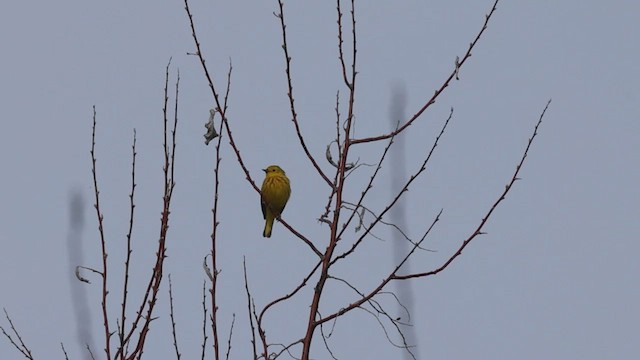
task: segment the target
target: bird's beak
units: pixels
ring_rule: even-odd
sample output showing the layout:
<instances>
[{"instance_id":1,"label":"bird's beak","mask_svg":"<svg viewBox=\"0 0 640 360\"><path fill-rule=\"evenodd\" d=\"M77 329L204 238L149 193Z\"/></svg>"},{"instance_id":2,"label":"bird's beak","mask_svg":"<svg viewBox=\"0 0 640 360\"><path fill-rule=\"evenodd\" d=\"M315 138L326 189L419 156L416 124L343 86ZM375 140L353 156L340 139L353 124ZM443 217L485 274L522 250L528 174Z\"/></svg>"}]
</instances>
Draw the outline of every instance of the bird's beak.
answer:
<instances>
[{"instance_id":1,"label":"bird's beak","mask_svg":"<svg viewBox=\"0 0 640 360\"><path fill-rule=\"evenodd\" d=\"M266 174L267 170L268 169L262 169L262 172L263 170Z\"/></svg>"}]
</instances>

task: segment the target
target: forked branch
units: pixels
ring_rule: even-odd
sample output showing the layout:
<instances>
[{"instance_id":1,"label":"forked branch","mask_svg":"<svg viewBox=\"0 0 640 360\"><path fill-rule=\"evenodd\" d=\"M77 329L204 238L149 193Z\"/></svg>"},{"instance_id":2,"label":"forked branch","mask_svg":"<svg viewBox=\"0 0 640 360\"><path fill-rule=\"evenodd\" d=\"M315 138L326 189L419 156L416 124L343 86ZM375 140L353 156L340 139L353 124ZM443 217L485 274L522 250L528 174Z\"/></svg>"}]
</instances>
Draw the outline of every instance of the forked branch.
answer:
<instances>
[{"instance_id":1,"label":"forked branch","mask_svg":"<svg viewBox=\"0 0 640 360\"><path fill-rule=\"evenodd\" d=\"M457 257L461 255L464 249L479 235L483 234L482 230L484 226L497 207L504 201L507 195L516 181L521 179L518 176L523 165L528 155L528 152L535 138L538 134L538 129L542 122L544 116L552 100L549 100L542 112L537 123L536 124L532 135L529 139L527 145L512 177L502 193L487 212L477 227L461 245L456 252L439 267L433 270L427 272L423 272L404 275L400 275L394 274L392 277L393 280L403 280L434 275L446 269Z\"/></svg>"},{"instance_id":2,"label":"forked branch","mask_svg":"<svg viewBox=\"0 0 640 360\"><path fill-rule=\"evenodd\" d=\"M535 126L532 135L529 139L527 145L512 177L503 191L485 214L481 221L468 238L464 240L458 250L439 267L431 271L402 275L397 273L414 252L418 249L440 217L441 211L427 230L421 240L416 243L404 258L384 280L375 288L366 295L353 302L347 306L332 314L317 320L315 324L322 324L346 313L360 306L371 299L382 291L388 283L394 280L404 280L435 275L444 270L458 257L462 254L463 250L479 235L483 234L482 229L496 209L505 199L512 187L519 178L518 176L527 157L529 149L538 133L538 129L552 100L549 100L541 114L538 121Z\"/></svg>"},{"instance_id":3,"label":"forked branch","mask_svg":"<svg viewBox=\"0 0 640 360\"><path fill-rule=\"evenodd\" d=\"M292 59L289 53L287 41L287 35L284 14L284 5L283 0L278 0L279 8L279 13L275 15L280 21L282 36L282 48L284 53L285 59L286 70L285 70L287 81L288 90L287 94L289 101L292 118L292 121L294 125L298 139L303 150L317 172L323 179L327 183L330 188L334 188L335 184L331 181L320 167L318 163L310 152L308 148L301 130L295 105L293 90L293 83L291 73L291 61Z\"/></svg>"}]
</instances>

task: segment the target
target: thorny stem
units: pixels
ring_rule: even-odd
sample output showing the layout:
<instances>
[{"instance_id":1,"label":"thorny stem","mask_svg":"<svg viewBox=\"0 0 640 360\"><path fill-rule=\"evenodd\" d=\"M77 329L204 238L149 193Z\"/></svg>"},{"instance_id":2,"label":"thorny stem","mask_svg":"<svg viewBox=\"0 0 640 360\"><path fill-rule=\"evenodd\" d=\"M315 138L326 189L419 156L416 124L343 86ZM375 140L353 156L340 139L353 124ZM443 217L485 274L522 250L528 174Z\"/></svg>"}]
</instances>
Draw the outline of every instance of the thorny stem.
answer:
<instances>
[{"instance_id":1,"label":"thorny stem","mask_svg":"<svg viewBox=\"0 0 640 360\"><path fill-rule=\"evenodd\" d=\"M172 144L168 144L168 84L170 61L166 69L163 112L164 130L164 141L163 145L165 158L165 162L163 167L164 177L163 208L161 215L161 224L156 255L156 262L154 266L141 303L136 316L126 337L123 343L127 344L130 340L142 319L144 319L143 325L139 333L139 338L133 351L125 357L128 359L141 358L150 324L154 320L153 314L163 276L163 267L166 256L166 238L169 226L170 204L175 184L173 175L174 171L176 140L175 133L177 126L177 120L178 98L176 98ZM119 348L116 354L117 357L126 351L124 348ZM180 77L178 73L176 84L176 95L178 90Z\"/></svg>"},{"instance_id":2,"label":"thorny stem","mask_svg":"<svg viewBox=\"0 0 640 360\"><path fill-rule=\"evenodd\" d=\"M535 138L538 134L538 129L551 102L549 99L537 122L532 135L529 139L522 157L521 158L511 179L500 196L495 202L490 209L482 219L478 226L467 239L463 241L463 242L457 251L439 267L431 271L406 275L394 275L392 280L403 280L434 275L446 269L462 252L473 239L482 233L482 229L500 203L505 200L506 196L516 181L521 179L518 176L521 169L528 155L528 152Z\"/></svg>"},{"instance_id":3,"label":"thorny stem","mask_svg":"<svg viewBox=\"0 0 640 360\"><path fill-rule=\"evenodd\" d=\"M289 100L292 119L300 144L308 158L318 173L329 186L329 187L334 188L334 184L326 175L310 152L303 137L299 123L297 114L294 103L293 86L291 72L291 57L290 57L287 44L286 27L284 16L284 5L283 0L278 0L280 13L276 16L279 18L281 26L283 41L282 48L285 56L286 72L288 91L287 95Z\"/></svg>"},{"instance_id":4,"label":"thorny stem","mask_svg":"<svg viewBox=\"0 0 640 360\"><path fill-rule=\"evenodd\" d=\"M99 194L97 179L97 170L95 152L96 117L96 110L94 105L93 107L93 119L92 142L91 151L93 183L94 187L95 202L94 207L96 211L101 242L102 264L102 271L100 272L102 279L102 300L101 304L102 308L103 322L105 333L105 351L107 358L111 358L110 353L110 341L111 335L107 310L107 297L108 293L107 282L107 275L108 275L106 243L103 224L103 216L100 209Z\"/></svg>"},{"instance_id":5,"label":"thorny stem","mask_svg":"<svg viewBox=\"0 0 640 360\"><path fill-rule=\"evenodd\" d=\"M128 294L128 287L130 262L132 251L131 244L134 220L134 212L135 208L134 199L136 185L135 180L136 150L136 132L134 128L133 136L132 153L131 192L129 196L130 200L129 229L126 237L127 239L127 252L125 262L124 280L123 289L123 298L121 308L121 322L119 331L120 345L120 349L123 349L125 345L125 335L126 313ZM120 351L120 359L124 359L124 351Z\"/></svg>"},{"instance_id":6,"label":"thorny stem","mask_svg":"<svg viewBox=\"0 0 640 360\"><path fill-rule=\"evenodd\" d=\"M322 259L322 266L320 276L314 291L309 313L309 318L307 322L307 330L303 342L302 360L308 360L309 359L312 340L315 329L319 324L316 320L319 308L321 295L328 276L329 268L331 264L331 259L337 243L338 227L342 205L342 199L345 180L345 175L347 160L351 142L350 134L354 116L355 95L356 83L356 62L357 46L355 12L355 7L354 0L351 0L351 9L352 43L353 51L351 81L346 83L349 90L348 114L345 129L345 136L342 155L339 160L338 173L338 183L336 184L335 205L331 227L330 242ZM337 0L337 4L338 18L341 19L341 7L340 0ZM340 19L337 27L343 27ZM341 60L343 61L342 51L340 51Z\"/></svg>"},{"instance_id":7,"label":"thorny stem","mask_svg":"<svg viewBox=\"0 0 640 360\"><path fill-rule=\"evenodd\" d=\"M356 144L368 142L372 142L387 139L402 132L411 125L417 119L421 116L423 112L433 104L442 92L448 87L450 83L457 75L461 67L471 55L473 49L488 26L488 24L492 16L497 9L498 0L496 0L493 5L489 13L485 17L485 21L481 29L474 40L471 42L467 51L460 61L456 61L456 65L454 69L447 79L443 83L439 89L437 89L430 99L406 122L390 133L378 136L371 137L352 140L352 144Z\"/></svg>"},{"instance_id":8,"label":"thorny stem","mask_svg":"<svg viewBox=\"0 0 640 360\"><path fill-rule=\"evenodd\" d=\"M219 341L217 327L217 313L218 309L217 300L217 280L219 272L217 262L217 251L218 217L219 183L220 178L219 174L221 159L221 147L223 135L222 130L223 122L221 122L218 132L220 134L216 146L216 155L214 173L214 203L212 211L212 221L213 227L211 237L211 253L213 271L211 278L212 283L210 288L211 302L212 337L213 337L214 355L215 359L218 360L220 355ZM227 89L224 100L224 109L226 110L230 86L230 82L232 70L232 66L230 64L227 79Z\"/></svg>"},{"instance_id":9,"label":"thorny stem","mask_svg":"<svg viewBox=\"0 0 640 360\"><path fill-rule=\"evenodd\" d=\"M323 318L318 320L317 323L321 324L336 318L360 306L381 292L388 283L393 280L404 280L435 275L444 270L457 258L461 255L464 249L478 236L483 234L482 229L498 206L505 200L507 195L516 181L520 179L518 175L528 155L528 152L534 140L538 133L538 129L551 102L549 99L534 128L532 136L528 140L527 145L512 177L502 193L489 209L484 216L476 229L472 232L468 238L464 240L456 252L452 255L439 267L431 271L404 275L398 275L397 273L409 258L422 243L440 217L442 210L433 222L431 226L425 233L421 240L414 244L411 250L386 278L374 289L364 296L336 312Z\"/></svg>"},{"instance_id":10,"label":"thorny stem","mask_svg":"<svg viewBox=\"0 0 640 360\"><path fill-rule=\"evenodd\" d=\"M192 37L194 41L197 50L195 54L198 57L212 93L218 111L221 115L225 130L227 132L229 144L234 151L237 160L245 175L245 178L256 192L260 193L260 189L252 177L241 155L239 148L235 142L231 128L227 117L226 116L226 108L221 107L221 103L212 78L206 65L206 61L202 53L200 43L197 36L193 19L193 16L189 7L188 0L185 0L185 10L188 16L192 33ZM314 253L320 257L322 255L312 242L306 237L293 229L284 219L280 218L279 221L293 233L297 237L305 243Z\"/></svg>"}]
</instances>

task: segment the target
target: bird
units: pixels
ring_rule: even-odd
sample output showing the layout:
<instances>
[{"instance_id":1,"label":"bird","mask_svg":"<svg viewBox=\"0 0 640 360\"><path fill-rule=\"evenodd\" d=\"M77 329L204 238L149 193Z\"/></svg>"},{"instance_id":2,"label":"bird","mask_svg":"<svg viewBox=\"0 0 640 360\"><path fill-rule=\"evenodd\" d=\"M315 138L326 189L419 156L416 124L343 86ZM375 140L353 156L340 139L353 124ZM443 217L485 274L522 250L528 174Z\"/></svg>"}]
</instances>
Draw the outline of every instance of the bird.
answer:
<instances>
[{"instance_id":1,"label":"bird","mask_svg":"<svg viewBox=\"0 0 640 360\"><path fill-rule=\"evenodd\" d=\"M275 219L280 217L291 194L290 182L284 171L278 165L269 165L266 169L262 169L265 173L265 177L261 189L261 205L263 216L265 220L265 226L263 232L263 237L270 238L271 236L273 224Z\"/></svg>"}]
</instances>

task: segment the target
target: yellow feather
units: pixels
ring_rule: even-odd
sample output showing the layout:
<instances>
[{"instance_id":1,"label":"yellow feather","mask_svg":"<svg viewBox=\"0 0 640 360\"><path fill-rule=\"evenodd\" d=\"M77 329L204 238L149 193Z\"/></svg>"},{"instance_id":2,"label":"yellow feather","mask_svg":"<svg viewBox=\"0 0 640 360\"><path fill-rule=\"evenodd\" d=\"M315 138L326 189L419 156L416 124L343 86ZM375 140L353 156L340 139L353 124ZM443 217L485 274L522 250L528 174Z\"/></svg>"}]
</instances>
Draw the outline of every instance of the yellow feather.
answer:
<instances>
[{"instance_id":1,"label":"yellow feather","mask_svg":"<svg viewBox=\"0 0 640 360\"><path fill-rule=\"evenodd\" d=\"M279 166L272 165L263 170L266 175L261 188L261 203L263 215L265 222L265 227L263 233L263 237L270 238L274 221L279 218L286 205L291 193L290 183L285 173Z\"/></svg>"}]
</instances>

